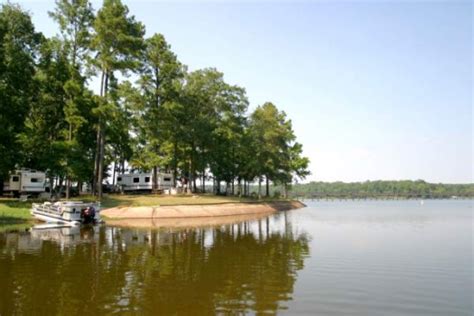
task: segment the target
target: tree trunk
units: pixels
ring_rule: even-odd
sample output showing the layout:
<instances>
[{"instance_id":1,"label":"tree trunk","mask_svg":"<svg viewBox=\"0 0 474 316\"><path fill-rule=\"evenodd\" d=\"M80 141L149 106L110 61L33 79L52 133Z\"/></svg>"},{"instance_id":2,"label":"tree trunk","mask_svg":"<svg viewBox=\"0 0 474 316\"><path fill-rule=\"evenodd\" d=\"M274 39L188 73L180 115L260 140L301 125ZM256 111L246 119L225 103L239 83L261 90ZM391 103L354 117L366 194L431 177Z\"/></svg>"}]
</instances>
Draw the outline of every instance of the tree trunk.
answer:
<instances>
[{"instance_id":1,"label":"tree trunk","mask_svg":"<svg viewBox=\"0 0 474 316\"><path fill-rule=\"evenodd\" d=\"M94 163L94 174L92 188L92 193L95 197L98 191L97 185L99 177L100 154L101 132L102 125L101 121L101 117L99 115L99 122L97 128L96 143L96 147ZM102 71L101 76L100 95L103 96L104 86L105 71Z\"/></svg>"},{"instance_id":2,"label":"tree trunk","mask_svg":"<svg viewBox=\"0 0 474 316\"><path fill-rule=\"evenodd\" d=\"M205 185L205 169L203 169L202 174L202 193L205 193L206 192Z\"/></svg>"},{"instance_id":3,"label":"tree trunk","mask_svg":"<svg viewBox=\"0 0 474 316\"><path fill-rule=\"evenodd\" d=\"M78 193L79 195L83 192L82 191L83 182L79 180L78 183Z\"/></svg>"},{"instance_id":4,"label":"tree trunk","mask_svg":"<svg viewBox=\"0 0 474 316\"><path fill-rule=\"evenodd\" d=\"M92 189L92 194L95 196L97 193L98 172L99 167L99 163L100 143L100 137L101 133L100 129L100 125L99 123L97 130L96 143L96 147L94 165L94 173Z\"/></svg>"},{"instance_id":5,"label":"tree trunk","mask_svg":"<svg viewBox=\"0 0 474 316\"><path fill-rule=\"evenodd\" d=\"M116 169L117 169L116 165L116 161L114 160L113 172L113 176L112 183L113 187L115 187L116 181Z\"/></svg>"},{"instance_id":6,"label":"tree trunk","mask_svg":"<svg viewBox=\"0 0 474 316\"><path fill-rule=\"evenodd\" d=\"M63 190L63 178L62 176L58 178L59 182L58 180L59 193L59 197L61 197Z\"/></svg>"},{"instance_id":7,"label":"tree trunk","mask_svg":"<svg viewBox=\"0 0 474 316\"><path fill-rule=\"evenodd\" d=\"M195 146L194 142L191 142L191 146L190 165L190 177L189 186L192 193L195 193L196 191L196 170L195 151Z\"/></svg>"},{"instance_id":8,"label":"tree trunk","mask_svg":"<svg viewBox=\"0 0 474 316\"><path fill-rule=\"evenodd\" d=\"M261 199L261 187L262 179L263 178L259 177L258 188L258 199Z\"/></svg>"},{"instance_id":9,"label":"tree trunk","mask_svg":"<svg viewBox=\"0 0 474 316\"><path fill-rule=\"evenodd\" d=\"M173 162L173 185L175 189L177 186L177 143L175 140L174 145Z\"/></svg>"},{"instance_id":10,"label":"tree trunk","mask_svg":"<svg viewBox=\"0 0 474 316\"><path fill-rule=\"evenodd\" d=\"M102 200L103 193L102 184L103 182L104 162L105 146L105 142L104 138L105 138L103 127L101 130L100 146L99 159L98 177L97 186L98 186L97 191L99 201Z\"/></svg>"},{"instance_id":11,"label":"tree trunk","mask_svg":"<svg viewBox=\"0 0 474 316\"><path fill-rule=\"evenodd\" d=\"M70 195L71 180L69 172L67 173L66 188L66 199L69 199ZM72 125L73 124L69 123L69 132L68 139L70 143L72 140ZM73 102L72 98L70 98L70 101ZM67 163L70 161L68 160L66 163Z\"/></svg>"},{"instance_id":12,"label":"tree trunk","mask_svg":"<svg viewBox=\"0 0 474 316\"><path fill-rule=\"evenodd\" d=\"M157 168L156 165L153 169L153 185L152 189L153 193L156 193L158 188L158 177Z\"/></svg>"},{"instance_id":13,"label":"tree trunk","mask_svg":"<svg viewBox=\"0 0 474 316\"><path fill-rule=\"evenodd\" d=\"M66 199L67 201L70 197L70 194L71 180L69 176L66 179Z\"/></svg>"},{"instance_id":14,"label":"tree trunk","mask_svg":"<svg viewBox=\"0 0 474 316\"><path fill-rule=\"evenodd\" d=\"M269 179L267 175L266 178L266 197L269 197L270 196L269 191Z\"/></svg>"},{"instance_id":15,"label":"tree trunk","mask_svg":"<svg viewBox=\"0 0 474 316\"><path fill-rule=\"evenodd\" d=\"M238 181L238 194L239 198L242 197L241 183L241 179L239 176Z\"/></svg>"},{"instance_id":16,"label":"tree trunk","mask_svg":"<svg viewBox=\"0 0 474 316\"><path fill-rule=\"evenodd\" d=\"M104 166L105 144L105 128L101 125L103 125L102 119L99 120L100 134L100 149L99 154L98 179L98 199L102 201L103 192L102 188L103 176ZM107 70L105 70L105 78L103 84L102 95L104 98L105 103L107 103L107 94L108 86L109 74Z\"/></svg>"}]
</instances>

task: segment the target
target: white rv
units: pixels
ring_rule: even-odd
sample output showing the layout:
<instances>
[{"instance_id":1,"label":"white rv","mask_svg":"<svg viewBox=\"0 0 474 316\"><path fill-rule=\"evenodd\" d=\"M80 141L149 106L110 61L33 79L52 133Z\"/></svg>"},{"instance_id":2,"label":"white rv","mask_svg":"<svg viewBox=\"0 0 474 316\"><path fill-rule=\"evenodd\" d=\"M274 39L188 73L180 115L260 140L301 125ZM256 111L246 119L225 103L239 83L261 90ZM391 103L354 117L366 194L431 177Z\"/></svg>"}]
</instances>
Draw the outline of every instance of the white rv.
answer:
<instances>
[{"instance_id":1,"label":"white rv","mask_svg":"<svg viewBox=\"0 0 474 316\"><path fill-rule=\"evenodd\" d=\"M117 184L123 192L140 191L152 191L153 187L153 173L131 173L129 174L124 174L118 175L117 180ZM173 185L172 174L159 172L157 175L157 189L160 190L170 189Z\"/></svg>"},{"instance_id":2,"label":"white rv","mask_svg":"<svg viewBox=\"0 0 474 316\"><path fill-rule=\"evenodd\" d=\"M38 195L41 193L45 192L46 173L38 171L29 169L22 169L11 173L8 179L4 183L3 192L8 193L18 196L22 194L27 194Z\"/></svg>"}]
</instances>

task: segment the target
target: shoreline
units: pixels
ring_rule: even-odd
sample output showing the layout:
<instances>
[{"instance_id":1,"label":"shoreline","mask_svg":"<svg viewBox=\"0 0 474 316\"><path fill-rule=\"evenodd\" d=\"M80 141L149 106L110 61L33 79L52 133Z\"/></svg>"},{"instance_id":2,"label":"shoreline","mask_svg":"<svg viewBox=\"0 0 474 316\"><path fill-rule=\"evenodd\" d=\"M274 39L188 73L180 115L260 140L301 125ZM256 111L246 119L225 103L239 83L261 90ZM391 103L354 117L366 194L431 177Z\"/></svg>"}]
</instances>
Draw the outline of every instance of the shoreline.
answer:
<instances>
[{"instance_id":1,"label":"shoreline","mask_svg":"<svg viewBox=\"0 0 474 316\"><path fill-rule=\"evenodd\" d=\"M170 218L137 218L129 219L131 218L116 219L106 218L106 226L129 228L144 229L164 229L162 228L171 229L202 228L209 227L216 227L224 225L239 224L243 222L258 220L261 220L274 213L273 211L271 212L265 212L253 214L233 215L205 217L192 217Z\"/></svg>"},{"instance_id":2,"label":"shoreline","mask_svg":"<svg viewBox=\"0 0 474 316\"><path fill-rule=\"evenodd\" d=\"M307 206L299 201L275 201L273 202L251 202L207 204L160 206L127 206L108 208L101 211L101 215L106 219L164 219L177 218L216 217L256 214L266 214L278 211L283 211L297 209Z\"/></svg>"}]
</instances>

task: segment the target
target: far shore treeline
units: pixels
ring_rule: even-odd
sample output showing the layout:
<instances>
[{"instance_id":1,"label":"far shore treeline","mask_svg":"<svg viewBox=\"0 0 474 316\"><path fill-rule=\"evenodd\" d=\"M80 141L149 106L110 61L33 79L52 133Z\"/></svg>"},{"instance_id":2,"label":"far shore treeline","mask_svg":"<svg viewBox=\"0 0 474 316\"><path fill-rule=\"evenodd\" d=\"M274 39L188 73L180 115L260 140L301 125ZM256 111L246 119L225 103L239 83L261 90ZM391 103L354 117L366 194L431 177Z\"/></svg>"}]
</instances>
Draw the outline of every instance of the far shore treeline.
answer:
<instances>
[{"instance_id":1,"label":"far shore treeline","mask_svg":"<svg viewBox=\"0 0 474 316\"><path fill-rule=\"evenodd\" d=\"M154 185L156 189L156 173L160 170L172 172L175 185L178 180L189 183L193 192L204 191L206 182L213 181L216 193L220 193L222 182L227 192L247 195L250 183L266 184L267 195L270 184L278 184L287 189L289 184L308 175L308 159L302 156L302 144L297 144L290 119L269 101L248 114L249 103L244 88L224 82L224 74L213 68L207 68L190 72L178 58L161 34L145 34L145 28L119 0L104 0L103 4L96 12L87 0L58 0L50 12L51 22L58 26L57 36L48 38L35 30L30 14L17 5L8 2L0 6L0 192L3 181L14 168L23 167L46 171L51 182L55 180L68 196L71 185L82 188L82 184L89 183L100 199L104 180L125 171L127 166L135 170L154 172ZM98 93L92 90L92 78L99 82Z\"/></svg>"},{"instance_id":2,"label":"far shore treeline","mask_svg":"<svg viewBox=\"0 0 474 316\"><path fill-rule=\"evenodd\" d=\"M412 181L406 179L401 181L372 181L345 183L343 182L312 182L304 184L297 184L293 186L291 193L291 197L306 198L369 198L444 198L470 198L474 197L474 184L453 184L429 183L422 180ZM273 194L278 195L281 189L278 186L273 189Z\"/></svg>"}]
</instances>

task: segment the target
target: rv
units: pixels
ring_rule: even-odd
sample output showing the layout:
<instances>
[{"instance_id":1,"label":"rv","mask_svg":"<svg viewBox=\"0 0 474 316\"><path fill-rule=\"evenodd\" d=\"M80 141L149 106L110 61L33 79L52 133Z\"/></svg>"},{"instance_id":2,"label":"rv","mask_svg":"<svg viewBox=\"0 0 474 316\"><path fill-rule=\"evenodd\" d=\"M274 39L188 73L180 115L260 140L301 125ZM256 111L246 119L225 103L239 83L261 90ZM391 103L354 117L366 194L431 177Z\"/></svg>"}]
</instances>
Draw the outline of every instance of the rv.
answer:
<instances>
[{"instance_id":1,"label":"rv","mask_svg":"<svg viewBox=\"0 0 474 316\"><path fill-rule=\"evenodd\" d=\"M4 182L3 191L6 193L13 194L14 196L18 196L26 194L29 195L38 195L45 192L46 173L38 171L29 169L22 169L14 172L10 174L9 178Z\"/></svg>"},{"instance_id":2,"label":"rv","mask_svg":"<svg viewBox=\"0 0 474 316\"><path fill-rule=\"evenodd\" d=\"M153 173L131 173L129 174L124 174L118 175L117 180L117 184L123 192L142 191L152 191L153 187ZM173 186L172 175L168 173L163 173L159 172L157 175L157 189L161 191L162 190L169 189Z\"/></svg>"}]
</instances>

